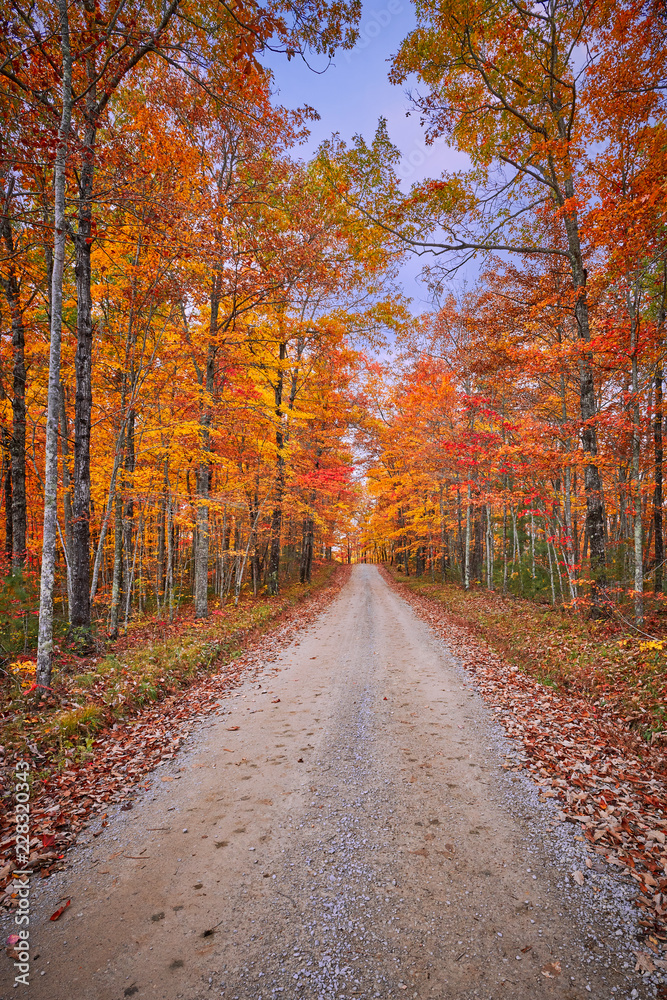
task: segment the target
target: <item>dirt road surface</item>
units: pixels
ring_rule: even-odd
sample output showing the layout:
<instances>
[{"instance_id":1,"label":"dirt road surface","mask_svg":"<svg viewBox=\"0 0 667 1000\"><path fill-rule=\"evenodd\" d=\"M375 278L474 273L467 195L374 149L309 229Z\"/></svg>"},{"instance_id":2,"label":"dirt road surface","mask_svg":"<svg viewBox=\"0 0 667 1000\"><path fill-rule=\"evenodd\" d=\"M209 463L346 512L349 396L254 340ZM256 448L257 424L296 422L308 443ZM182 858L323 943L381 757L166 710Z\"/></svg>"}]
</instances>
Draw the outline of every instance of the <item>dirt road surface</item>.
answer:
<instances>
[{"instance_id":1,"label":"dirt road surface","mask_svg":"<svg viewBox=\"0 0 667 1000\"><path fill-rule=\"evenodd\" d=\"M483 998L584 1000L655 996L653 987L634 973L626 936L630 904L607 874L585 868L585 848L554 822L554 806L540 803L529 779L502 769L511 748L445 647L371 566L359 566L336 601L256 676L194 730L183 753L157 770L131 811L115 811L101 835L75 848L70 868L36 887L30 1000L121 1000L125 997L196 1000L222 996L230 1000L343 1000L347 998ZM2 998L16 997L10 961L6 960ZM49 914L68 897L72 905L58 922L48 922ZM578 869L586 872L583 887L571 875Z\"/></svg>"}]
</instances>

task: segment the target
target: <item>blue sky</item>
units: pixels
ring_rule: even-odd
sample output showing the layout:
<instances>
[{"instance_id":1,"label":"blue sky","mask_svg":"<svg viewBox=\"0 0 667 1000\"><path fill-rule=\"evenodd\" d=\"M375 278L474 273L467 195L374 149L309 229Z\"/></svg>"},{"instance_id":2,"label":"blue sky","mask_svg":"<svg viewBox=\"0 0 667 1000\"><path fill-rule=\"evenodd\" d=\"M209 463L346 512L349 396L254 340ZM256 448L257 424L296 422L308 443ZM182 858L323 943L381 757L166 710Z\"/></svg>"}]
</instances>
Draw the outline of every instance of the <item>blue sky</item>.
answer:
<instances>
[{"instance_id":1,"label":"blue sky","mask_svg":"<svg viewBox=\"0 0 667 1000\"><path fill-rule=\"evenodd\" d=\"M386 117L391 139L403 154L401 173L406 185L427 176L438 176L445 167L453 168L460 159L442 143L426 147L417 115L405 116L410 107L405 87L392 86L388 80L391 58L414 25L414 9L409 0L378 0L364 4L357 45L350 51L339 51L324 73L318 74L298 59L289 60L284 56L274 56L269 61L275 75L278 101L289 108L309 104L320 114L320 120L311 124L311 141L300 149L300 155L307 158L325 138L337 131L348 143L357 132L371 141L379 117ZM404 291L413 298L413 310L418 313L427 307L424 289L416 278L422 265L417 258L411 258L402 269ZM324 59L312 58L313 70L323 70L328 65Z\"/></svg>"}]
</instances>

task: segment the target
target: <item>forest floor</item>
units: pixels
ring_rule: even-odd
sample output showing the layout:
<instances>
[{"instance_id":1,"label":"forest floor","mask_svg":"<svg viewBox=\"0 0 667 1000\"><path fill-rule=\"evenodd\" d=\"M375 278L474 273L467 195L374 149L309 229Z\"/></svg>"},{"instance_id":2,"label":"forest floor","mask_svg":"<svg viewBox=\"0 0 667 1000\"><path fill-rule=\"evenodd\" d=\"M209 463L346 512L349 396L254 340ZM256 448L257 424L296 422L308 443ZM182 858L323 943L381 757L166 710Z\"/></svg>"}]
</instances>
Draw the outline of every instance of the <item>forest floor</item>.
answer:
<instances>
[{"instance_id":1,"label":"forest floor","mask_svg":"<svg viewBox=\"0 0 667 1000\"><path fill-rule=\"evenodd\" d=\"M357 566L337 598L299 627L286 626L255 644L236 690L217 689L211 713L165 726L163 761L138 784L131 785L143 748L138 730L134 761L123 756L115 772L129 785L123 801L89 823L69 857L67 869L32 883L31 990L35 999L114 1000L124 997L317 1000L416 997L508 1000L664 997L661 905L635 906L647 883L626 875L619 848L644 852L636 868L661 863L666 822L656 809L655 825L642 836L626 806L663 794L652 768L656 747L646 759L641 788L624 769L637 767L640 740L605 712L533 681L448 618L442 603L410 592L371 566ZM590 809L592 779L603 782L597 800L608 798L603 822ZM8 958L0 998L7 1000L12 985L13 965Z\"/></svg>"}]
</instances>

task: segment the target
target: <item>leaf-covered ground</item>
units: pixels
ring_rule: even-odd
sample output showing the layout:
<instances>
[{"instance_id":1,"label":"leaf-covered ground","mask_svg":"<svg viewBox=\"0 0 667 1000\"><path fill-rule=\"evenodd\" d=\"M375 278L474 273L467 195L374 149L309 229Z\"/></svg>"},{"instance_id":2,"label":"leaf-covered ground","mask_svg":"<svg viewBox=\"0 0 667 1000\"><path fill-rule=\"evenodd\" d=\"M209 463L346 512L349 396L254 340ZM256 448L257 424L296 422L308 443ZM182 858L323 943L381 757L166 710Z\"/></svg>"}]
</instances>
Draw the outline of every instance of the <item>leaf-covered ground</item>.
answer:
<instances>
[{"instance_id":1,"label":"leaf-covered ground","mask_svg":"<svg viewBox=\"0 0 667 1000\"><path fill-rule=\"evenodd\" d=\"M585 661L580 658L574 671L569 668L568 649L579 648L588 625L573 621L571 631L563 628L560 640L552 631L548 637L524 632L528 626L535 627L539 610L519 607L511 601L512 622L505 621L508 602L491 596L453 594L454 589L411 582L387 573L389 581L444 640L474 679L474 683L508 733L523 749L523 759L506 766L529 771L541 790L542 799L557 799L559 820L575 825L578 836L590 844L592 868L598 856L637 882L640 923L645 932L645 950L637 954L638 968L667 967L661 955L667 934L667 758L660 742L648 745L635 727L635 712L628 718L621 712L632 698L633 683L642 677L631 665L612 659L613 666L600 665L601 676L611 669L624 678L624 693L595 696L596 688L584 681ZM649 714L648 700L644 701L644 688L638 686L638 701ZM557 669L559 640L564 650L562 665ZM494 621L503 623L496 636ZM508 648L514 663L504 654Z\"/></svg>"},{"instance_id":2,"label":"leaf-covered ground","mask_svg":"<svg viewBox=\"0 0 667 1000\"><path fill-rule=\"evenodd\" d=\"M16 719L5 720L6 764L1 768L2 794L0 801L0 887L7 887L0 901L11 907L13 888L10 879L14 863L14 827L12 787L13 763L27 749L32 765L30 869L44 878L62 866L65 851L74 843L81 828L110 803L121 801L123 809L132 809L132 788L160 762L174 757L188 733L189 720L215 709L221 696L239 684L258 663L270 661L295 631L312 622L343 586L350 572L347 566L321 572L311 588L285 592L279 599L255 601L250 606L227 610L200 626L185 613L156 643L155 624L145 624L116 645L111 655L122 668L96 673L94 661L85 663L94 680L88 687L77 687L77 677L61 669L55 691L60 703L22 709L26 727L24 737L17 736ZM77 699L68 712L100 706L102 725L93 736L80 726L68 739L52 738L55 717L62 713L65 699ZM142 697L141 686L148 670L158 679L157 695ZM108 704L104 696L112 690L115 703Z\"/></svg>"}]
</instances>

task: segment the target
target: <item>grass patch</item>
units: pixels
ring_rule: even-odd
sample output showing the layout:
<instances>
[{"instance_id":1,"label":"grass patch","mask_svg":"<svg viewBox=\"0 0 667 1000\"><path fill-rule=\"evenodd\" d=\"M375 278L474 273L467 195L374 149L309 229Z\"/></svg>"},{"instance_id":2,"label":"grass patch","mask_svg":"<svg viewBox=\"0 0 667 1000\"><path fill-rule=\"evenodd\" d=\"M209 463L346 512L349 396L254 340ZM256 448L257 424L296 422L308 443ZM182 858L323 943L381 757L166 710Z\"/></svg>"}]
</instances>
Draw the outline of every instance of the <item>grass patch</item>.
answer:
<instances>
[{"instance_id":1,"label":"grass patch","mask_svg":"<svg viewBox=\"0 0 667 1000\"><path fill-rule=\"evenodd\" d=\"M98 705L87 705L58 714L54 721L54 731L60 737L70 739L81 734L88 735L100 729L104 724L104 712Z\"/></svg>"},{"instance_id":2,"label":"grass patch","mask_svg":"<svg viewBox=\"0 0 667 1000\"><path fill-rule=\"evenodd\" d=\"M73 677L73 685L78 688L83 689L91 688L95 683L97 679L95 673L84 673Z\"/></svg>"}]
</instances>

